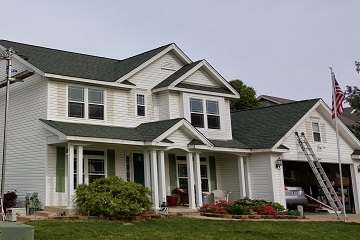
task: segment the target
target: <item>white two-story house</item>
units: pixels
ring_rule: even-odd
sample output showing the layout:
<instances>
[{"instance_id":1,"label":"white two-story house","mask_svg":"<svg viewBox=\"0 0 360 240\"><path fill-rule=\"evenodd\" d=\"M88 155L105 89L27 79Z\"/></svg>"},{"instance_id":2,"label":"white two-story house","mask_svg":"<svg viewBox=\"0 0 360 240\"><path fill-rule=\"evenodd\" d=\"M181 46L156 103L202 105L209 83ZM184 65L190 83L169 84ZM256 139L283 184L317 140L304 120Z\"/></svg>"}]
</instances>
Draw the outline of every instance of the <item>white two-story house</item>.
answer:
<instances>
[{"instance_id":1,"label":"white two-story house","mask_svg":"<svg viewBox=\"0 0 360 240\"><path fill-rule=\"evenodd\" d=\"M293 131L307 131L311 134L307 122L317 120L321 127L321 135L327 134L327 143L331 144L335 141L334 128L328 108L324 102L318 99L234 113L230 113L230 99L241 97L216 70L205 60L193 61L175 44L169 44L123 60L112 59L0 40L0 49L13 48L16 52L13 58L13 68L19 71L30 69L36 73L22 82L10 84L10 97L5 190L17 190L20 199L28 192L38 192L42 205L74 207L73 200L77 184L89 183L96 179L116 175L126 180L140 183L152 190L153 206L155 210L177 186L189 190L189 207L194 209L202 204L202 193L211 193L214 189L231 190L230 200L235 200L246 196L274 201L285 205L283 171L275 167L275 163L279 158L288 161L302 162L306 161L299 151ZM360 142L341 124L341 142L346 150L342 154L350 166L356 211L359 211L358 187L360 183L356 150L360 148ZM0 80L5 78L6 61L0 61ZM0 109L4 107L5 88L0 88ZM334 162L336 153L328 147L329 162ZM319 142L313 141L314 148ZM4 121L1 114L0 122Z\"/></svg>"}]
</instances>

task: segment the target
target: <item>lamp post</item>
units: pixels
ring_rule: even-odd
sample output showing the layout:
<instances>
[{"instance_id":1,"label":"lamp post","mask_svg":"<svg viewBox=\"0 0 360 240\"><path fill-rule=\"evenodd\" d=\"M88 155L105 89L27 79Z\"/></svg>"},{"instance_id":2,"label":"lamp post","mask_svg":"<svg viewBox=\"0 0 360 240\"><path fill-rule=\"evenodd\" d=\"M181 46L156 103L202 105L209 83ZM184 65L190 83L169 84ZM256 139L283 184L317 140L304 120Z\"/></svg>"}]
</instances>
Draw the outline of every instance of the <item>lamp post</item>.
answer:
<instances>
[{"instance_id":1,"label":"lamp post","mask_svg":"<svg viewBox=\"0 0 360 240\"><path fill-rule=\"evenodd\" d=\"M26 78L34 74L34 71L26 70L12 77L11 75L12 71L12 57L15 52L11 47L5 51L0 51L0 60L7 60L6 71L6 79L0 82L0 88L6 86L5 108L4 121L3 139L2 160L2 164L1 187L1 208L2 220L5 221L5 211L3 203L4 199L5 172L6 162L6 157L7 135L7 123L8 119L9 99L9 91L10 83L16 82L18 81L22 81Z\"/></svg>"}]
</instances>

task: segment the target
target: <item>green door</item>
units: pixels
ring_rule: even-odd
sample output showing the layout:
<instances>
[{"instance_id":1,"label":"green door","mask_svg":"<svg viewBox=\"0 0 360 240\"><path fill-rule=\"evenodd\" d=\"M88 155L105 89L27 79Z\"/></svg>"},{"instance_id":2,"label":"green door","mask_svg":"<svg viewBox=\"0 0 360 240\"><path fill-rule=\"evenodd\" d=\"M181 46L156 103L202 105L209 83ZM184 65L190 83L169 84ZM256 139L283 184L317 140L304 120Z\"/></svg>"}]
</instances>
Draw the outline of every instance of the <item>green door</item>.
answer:
<instances>
[{"instance_id":1,"label":"green door","mask_svg":"<svg viewBox=\"0 0 360 240\"><path fill-rule=\"evenodd\" d=\"M133 156L133 161L134 177L134 181L143 185L144 187L145 185L144 168L144 155L142 154L134 153Z\"/></svg>"}]
</instances>

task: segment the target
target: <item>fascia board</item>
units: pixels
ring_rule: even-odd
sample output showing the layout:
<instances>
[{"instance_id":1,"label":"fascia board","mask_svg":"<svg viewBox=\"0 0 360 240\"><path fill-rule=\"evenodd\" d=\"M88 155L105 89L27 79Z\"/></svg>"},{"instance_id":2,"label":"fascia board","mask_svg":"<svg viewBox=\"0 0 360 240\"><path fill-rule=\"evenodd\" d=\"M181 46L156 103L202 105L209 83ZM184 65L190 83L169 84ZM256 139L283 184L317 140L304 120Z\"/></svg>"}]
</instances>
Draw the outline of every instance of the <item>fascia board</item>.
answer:
<instances>
[{"instance_id":1,"label":"fascia board","mask_svg":"<svg viewBox=\"0 0 360 240\"><path fill-rule=\"evenodd\" d=\"M186 127L188 131L189 131L205 143L210 146L213 146L213 144L202 134L184 119L182 119L162 134L152 141L155 142L160 142L172 133L181 127L184 126Z\"/></svg>"},{"instance_id":2,"label":"fascia board","mask_svg":"<svg viewBox=\"0 0 360 240\"><path fill-rule=\"evenodd\" d=\"M230 98L238 98L237 96L228 94L215 92L211 92L199 90L186 88L172 87L168 86L170 87L162 88L163 89L156 91L152 91L155 92L167 90L171 90L183 92L187 92L201 94L213 96L216 96Z\"/></svg>"},{"instance_id":3,"label":"fascia board","mask_svg":"<svg viewBox=\"0 0 360 240\"><path fill-rule=\"evenodd\" d=\"M191 61L177 46L173 43L165 49L150 59L133 70L127 74L115 81L117 82L122 81L129 78L131 76L143 69L143 68L147 66L168 52L172 50L174 50L178 56L183 57L183 59L181 59L187 63L191 63Z\"/></svg>"},{"instance_id":4,"label":"fascia board","mask_svg":"<svg viewBox=\"0 0 360 240\"><path fill-rule=\"evenodd\" d=\"M226 81L226 79L221 76L206 60L203 60L204 64L204 65L209 72L215 77L223 84L232 92L236 95L237 98L240 98L240 94Z\"/></svg>"},{"instance_id":5,"label":"fascia board","mask_svg":"<svg viewBox=\"0 0 360 240\"><path fill-rule=\"evenodd\" d=\"M68 136L65 138L69 141L78 141L89 142L104 143L119 144L130 145L134 145L143 146L146 144L142 141L134 141L117 139L101 138L88 137L74 136Z\"/></svg>"},{"instance_id":6,"label":"fascia board","mask_svg":"<svg viewBox=\"0 0 360 240\"><path fill-rule=\"evenodd\" d=\"M52 127L45 123L41 121L39 121L40 126L57 135L58 137L59 135L59 139L60 141L68 139L67 138L67 136L63 133Z\"/></svg>"},{"instance_id":7,"label":"fascia board","mask_svg":"<svg viewBox=\"0 0 360 240\"><path fill-rule=\"evenodd\" d=\"M192 63L192 61L178 46L174 43L171 45L173 50L174 50L176 55L180 57L182 61L183 60L186 64L188 64Z\"/></svg>"},{"instance_id":8,"label":"fascia board","mask_svg":"<svg viewBox=\"0 0 360 240\"><path fill-rule=\"evenodd\" d=\"M170 86L174 87L188 77L196 71L201 67L204 65L204 60L203 60L200 62L195 66L187 72L180 77L175 81L168 86Z\"/></svg>"},{"instance_id":9,"label":"fascia board","mask_svg":"<svg viewBox=\"0 0 360 240\"><path fill-rule=\"evenodd\" d=\"M26 66L27 67L34 71L36 73L42 76L44 76L45 73L44 72L33 65L31 64L30 63L19 56L15 54L13 54L13 59L15 59ZM0 45L0 50L6 51L7 48L3 47L5 46Z\"/></svg>"},{"instance_id":10,"label":"fascia board","mask_svg":"<svg viewBox=\"0 0 360 240\"><path fill-rule=\"evenodd\" d=\"M189 148L193 149L204 150L215 151L220 152L224 152L241 153L247 154L251 153L251 150L249 149L243 149L231 148L215 147L211 147L203 145L189 145Z\"/></svg>"},{"instance_id":11,"label":"fascia board","mask_svg":"<svg viewBox=\"0 0 360 240\"><path fill-rule=\"evenodd\" d=\"M128 84L122 84L118 82L108 82L96 80L86 79L74 77L72 77L60 75L45 73L44 76L45 77L62 80L78 82L89 84L99 85L103 86L114 87L119 88L132 89L136 88L136 86L126 85Z\"/></svg>"}]
</instances>

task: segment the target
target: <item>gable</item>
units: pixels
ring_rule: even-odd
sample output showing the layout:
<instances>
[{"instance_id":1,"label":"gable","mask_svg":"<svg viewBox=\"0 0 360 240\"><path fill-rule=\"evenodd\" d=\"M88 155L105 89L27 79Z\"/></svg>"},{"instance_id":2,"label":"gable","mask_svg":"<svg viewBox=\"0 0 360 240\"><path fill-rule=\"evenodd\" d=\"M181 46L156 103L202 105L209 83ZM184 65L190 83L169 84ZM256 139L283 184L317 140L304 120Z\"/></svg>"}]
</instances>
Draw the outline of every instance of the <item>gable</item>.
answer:
<instances>
[{"instance_id":1,"label":"gable","mask_svg":"<svg viewBox=\"0 0 360 240\"><path fill-rule=\"evenodd\" d=\"M198 85L202 85L212 87L220 87L218 82L212 77L207 73L206 73L204 69L200 68L189 76L185 78L182 82L183 83Z\"/></svg>"},{"instance_id":2,"label":"gable","mask_svg":"<svg viewBox=\"0 0 360 240\"><path fill-rule=\"evenodd\" d=\"M175 131L166 138L174 143L173 144L173 145L178 146L186 146L194 139L189 136L188 135L182 128L179 128L179 129Z\"/></svg>"},{"instance_id":3,"label":"gable","mask_svg":"<svg viewBox=\"0 0 360 240\"><path fill-rule=\"evenodd\" d=\"M184 64L175 54L170 51L148 65L127 79L131 82L136 85L136 88L147 89L151 89L160 82L167 78L175 72L184 66Z\"/></svg>"}]
</instances>

